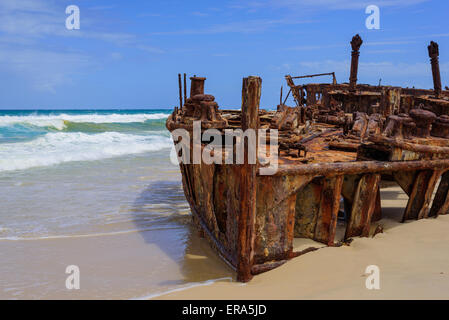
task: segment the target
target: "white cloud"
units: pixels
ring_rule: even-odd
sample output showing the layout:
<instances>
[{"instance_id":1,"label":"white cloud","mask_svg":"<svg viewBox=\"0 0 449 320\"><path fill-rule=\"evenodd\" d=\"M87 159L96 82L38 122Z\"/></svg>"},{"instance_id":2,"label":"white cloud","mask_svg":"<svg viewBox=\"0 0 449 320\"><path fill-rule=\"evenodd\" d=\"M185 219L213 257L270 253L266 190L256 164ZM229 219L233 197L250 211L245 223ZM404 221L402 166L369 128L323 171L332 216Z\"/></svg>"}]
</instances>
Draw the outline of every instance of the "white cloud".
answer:
<instances>
[{"instance_id":1,"label":"white cloud","mask_svg":"<svg viewBox=\"0 0 449 320\"><path fill-rule=\"evenodd\" d=\"M378 47L385 46L395 47L382 50L377 50L377 52L400 52L400 50L393 48L403 45L416 43L416 41L406 40L402 40L398 39L394 40L376 41L372 42L365 41L362 48L367 46L369 47L374 46ZM304 45L289 47L285 48L285 50L290 51L300 51L321 50L335 48L345 47L350 48L349 40L347 43L324 44L316 45ZM365 52L376 52L375 50L367 51L361 49Z\"/></svg>"},{"instance_id":2,"label":"white cloud","mask_svg":"<svg viewBox=\"0 0 449 320\"><path fill-rule=\"evenodd\" d=\"M381 49L377 50L366 50L365 49L364 54L377 54L394 53L399 53L404 52L404 50L396 49Z\"/></svg>"},{"instance_id":3,"label":"white cloud","mask_svg":"<svg viewBox=\"0 0 449 320\"><path fill-rule=\"evenodd\" d=\"M25 49L19 50L0 48L0 65L7 71L11 71L27 79L30 85L37 91L54 92L59 85L70 82L70 77L77 73L81 70L92 66L92 60L87 56L79 53L63 52L56 52L34 49Z\"/></svg>"},{"instance_id":4,"label":"white cloud","mask_svg":"<svg viewBox=\"0 0 449 320\"><path fill-rule=\"evenodd\" d=\"M112 43L120 46L141 47L143 51L148 51L149 46L141 41L137 35L128 33L104 32L98 32L93 29L93 21L83 16L83 12L81 10L82 20L82 26L88 26L88 30L71 30L66 30L65 23L66 15L63 7L59 8L41 0L1 0L0 5L0 32L10 35L19 36L23 38L38 38L46 36L52 36L73 37L100 40ZM153 52L163 52L163 50L154 48Z\"/></svg>"},{"instance_id":5,"label":"white cloud","mask_svg":"<svg viewBox=\"0 0 449 320\"><path fill-rule=\"evenodd\" d=\"M348 46L350 45L346 44L340 43L342 44L338 44L320 45L304 45L291 47L285 48L285 50L290 51L303 51L320 50L332 48Z\"/></svg>"},{"instance_id":6,"label":"white cloud","mask_svg":"<svg viewBox=\"0 0 449 320\"><path fill-rule=\"evenodd\" d=\"M56 27L60 24L64 28L65 15L58 15L56 10L48 6L45 2L38 0L34 1L22 0L17 1L9 0L2 0L0 3L0 32L8 34L27 36L35 36L45 34L57 34L59 29L64 29Z\"/></svg>"},{"instance_id":7,"label":"white cloud","mask_svg":"<svg viewBox=\"0 0 449 320\"><path fill-rule=\"evenodd\" d=\"M25 11L40 12L51 12L52 10L46 2L41 0L2 0L0 3L0 11L20 11L27 12Z\"/></svg>"},{"instance_id":8,"label":"white cloud","mask_svg":"<svg viewBox=\"0 0 449 320\"><path fill-rule=\"evenodd\" d=\"M204 17L209 16L209 14L204 12L196 11L191 13L193 14L192 15L200 17Z\"/></svg>"},{"instance_id":9,"label":"white cloud","mask_svg":"<svg viewBox=\"0 0 449 320\"><path fill-rule=\"evenodd\" d=\"M137 35L128 33L102 32L96 31L93 21L84 16L81 10L82 19L81 30L67 30L65 26L66 15L64 6L61 6L50 0L0 0L0 71L5 70L15 73L24 78L35 90L54 92L58 86L71 82L72 76L95 65L95 58L85 53L75 53L62 49L56 49L51 45L56 37L65 38L75 38L107 42L119 47L132 47L153 54L159 54L165 52L161 49L150 45L145 41L141 40ZM110 9L105 7L89 9ZM68 40L66 46L71 45Z\"/></svg>"},{"instance_id":10,"label":"white cloud","mask_svg":"<svg viewBox=\"0 0 449 320\"><path fill-rule=\"evenodd\" d=\"M241 21L237 21L219 24L212 25L205 28L189 29L178 30L176 31L158 32L152 33L156 35L181 34L208 34L231 33L247 33L262 32L273 27L281 25L290 25L310 23L316 22L312 20L290 19L252 19L254 20Z\"/></svg>"},{"instance_id":11,"label":"white cloud","mask_svg":"<svg viewBox=\"0 0 449 320\"><path fill-rule=\"evenodd\" d=\"M430 1L431 0L378 0L374 1L370 0L266 0L264 1L256 1L242 2L240 1L233 4L229 7L239 9L257 9L266 7L279 8L284 8L295 11L300 11L306 9L335 10L344 10L363 9L370 5L374 4L380 7L401 7L413 5Z\"/></svg>"},{"instance_id":12,"label":"white cloud","mask_svg":"<svg viewBox=\"0 0 449 320\"><path fill-rule=\"evenodd\" d=\"M393 46L408 44L412 44L417 42L415 41L399 40L399 39L397 40L392 40L368 42L364 42L364 46L374 46L395 45Z\"/></svg>"}]
</instances>

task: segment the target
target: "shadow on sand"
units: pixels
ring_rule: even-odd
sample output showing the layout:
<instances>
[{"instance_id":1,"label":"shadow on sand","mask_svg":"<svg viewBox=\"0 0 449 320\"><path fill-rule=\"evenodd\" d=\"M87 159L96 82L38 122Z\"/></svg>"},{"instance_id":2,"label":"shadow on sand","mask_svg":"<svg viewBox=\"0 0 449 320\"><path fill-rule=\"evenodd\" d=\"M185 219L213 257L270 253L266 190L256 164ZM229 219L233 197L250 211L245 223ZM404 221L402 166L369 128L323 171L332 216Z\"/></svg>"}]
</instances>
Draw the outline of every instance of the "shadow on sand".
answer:
<instances>
[{"instance_id":1,"label":"shadow on sand","mask_svg":"<svg viewBox=\"0 0 449 320\"><path fill-rule=\"evenodd\" d=\"M159 248L175 263L180 267L183 279L175 279L162 282L159 285L179 285L222 278L235 278L233 271L226 265L210 247L206 240L199 237L196 229L191 222L190 208L185 198L180 181L161 181L154 181L135 199L132 209L133 221L139 230L142 237L146 243L155 245ZM407 197L399 187L392 187L381 190L383 220L379 221L387 230L399 226L402 214ZM397 202L402 201L402 206Z\"/></svg>"},{"instance_id":2,"label":"shadow on sand","mask_svg":"<svg viewBox=\"0 0 449 320\"><path fill-rule=\"evenodd\" d=\"M206 240L199 237L196 228L192 225L190 209L184 195L180 181L154 181L144 190L134 202L132 209L133 221L140 231L141 235L146 243L156 245L169 257L180 266L183 279L175 279L161 283L161 285L176 285L234 276L233 272L227 266L210 247Z\"/></svg>"}]
</instances>

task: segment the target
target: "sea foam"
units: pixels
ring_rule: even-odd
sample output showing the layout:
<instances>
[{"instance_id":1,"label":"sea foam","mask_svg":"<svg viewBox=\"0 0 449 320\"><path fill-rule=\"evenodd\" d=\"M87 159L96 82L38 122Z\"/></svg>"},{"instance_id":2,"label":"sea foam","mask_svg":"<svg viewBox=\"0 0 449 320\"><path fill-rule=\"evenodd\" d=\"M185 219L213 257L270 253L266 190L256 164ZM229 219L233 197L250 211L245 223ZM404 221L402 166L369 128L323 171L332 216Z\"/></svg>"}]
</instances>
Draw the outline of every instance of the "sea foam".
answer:
<instances>
[{"instance_id":1,"label":"sea foam","mask_svg":"<svg viewBox=\"0 0 449 320\"><path fill-rule=\"evenodd\" d=\"M8 126L16 124L26 124L39 127L52 127L58 130L63 130L66 126L66 122L89 123L123 123L144 122L150 120L166 119L169 115L165 113L158 113L148 114L144 113L134 114L122 114L114 113L112 114L90 114L72 115L68 114L46 115L37 115L15 116L5 115L0 117L0 126Z\"/></svg>"},{"instance_id":2,"label":"sea foam","mask_svg":"<svg viewBox=\"0 0 449 320\"><path fill-rule=\"evenodd\" d=\"M104 159L127 155L161 150L165 148L170 148L172 144L169 137L157 135L144 135L126 134L115 132L107 132L96 134L89 134L78 132L55 132L53 133L48 133L33 140L25 142L0 144L0 172L4 171L21 170L34 167L49 166L72 161L91 161Z\"/></svg>"}]
</instances>

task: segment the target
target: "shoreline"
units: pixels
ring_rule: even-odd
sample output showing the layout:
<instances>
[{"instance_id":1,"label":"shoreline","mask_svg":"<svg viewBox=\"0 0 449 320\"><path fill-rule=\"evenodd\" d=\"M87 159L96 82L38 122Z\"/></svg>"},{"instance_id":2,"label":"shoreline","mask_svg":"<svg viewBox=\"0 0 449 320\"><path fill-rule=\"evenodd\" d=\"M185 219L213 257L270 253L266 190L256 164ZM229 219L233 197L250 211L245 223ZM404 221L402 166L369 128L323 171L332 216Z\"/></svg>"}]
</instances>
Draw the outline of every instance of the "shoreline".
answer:
<instances>
[{"instance_id":1,"label":"shoreline","mask_svg":"<svg viewBox=\"0 0 449 320\"><path fill-rule=\"evenodd\" d=\"M295 251L312 246L321 246L318 250L293 259L278 268L256 276L248 283L235 282L235 275L203 238L199 238L193 225L187 222L174 229L144 230L128 233L109 233L104 235L72 236L65 238L28 240L0 241L0 259L5 262L0 269L0 297L7 299L129 299L133 300L162 299L215 300L258 299L449 299L449 293L449 232L449 215L409 222L403 224L399 222L407 196L397 187L388 187L382 190L383 219L373 224L373 229L379 224L383 225L384 231L373 238L354 238L350 246L328 247L308 239L295 239ZM65 290L65 267L71 264L77 264L81 270L81 289L74 292ZM365 286L366 277L365 270L368 265L377 265L380 269L380 290L368 290ZM344 225L340 224L336 234L339 239L344 236ZM27 257L27 263L23 263L23 257Z\"/></svg>"}]
</instances>

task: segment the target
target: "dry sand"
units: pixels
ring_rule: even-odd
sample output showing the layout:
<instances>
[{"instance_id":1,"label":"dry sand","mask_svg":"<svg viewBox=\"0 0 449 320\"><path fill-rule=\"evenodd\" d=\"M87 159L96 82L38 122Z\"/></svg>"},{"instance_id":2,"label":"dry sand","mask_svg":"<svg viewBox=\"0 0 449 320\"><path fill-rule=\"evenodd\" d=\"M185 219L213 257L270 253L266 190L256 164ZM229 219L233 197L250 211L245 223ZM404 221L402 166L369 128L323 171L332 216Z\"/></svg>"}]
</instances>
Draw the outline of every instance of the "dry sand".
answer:
<instances>
[{"instance_id":1,"label":"dry sand","mask_svg":"<svg viewBox=\"0 0 449 320\"><path fill-rule=\"evenodd\" d=\"M221 281L159 296L158 299L449 299L449 215L409 222L402 224L398 222L407 199L406 195L397 187L390 187L382 190L383 219L372 226L383 225L384 233L378 234L373 238L355 238L350 246L334 247L324 247L319 250L294 259L274 270L254 277L252 281L246 284L227 281ZM380 290L368 290L365 285L366 277L365 270L368 265L377 265L380 269ZM302 247L310 245L310 241L298 239L294 247Z\"/></svg>"}]
</instances>

